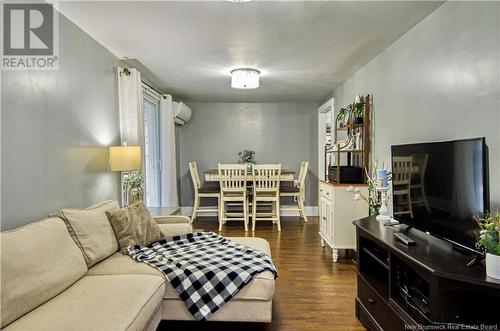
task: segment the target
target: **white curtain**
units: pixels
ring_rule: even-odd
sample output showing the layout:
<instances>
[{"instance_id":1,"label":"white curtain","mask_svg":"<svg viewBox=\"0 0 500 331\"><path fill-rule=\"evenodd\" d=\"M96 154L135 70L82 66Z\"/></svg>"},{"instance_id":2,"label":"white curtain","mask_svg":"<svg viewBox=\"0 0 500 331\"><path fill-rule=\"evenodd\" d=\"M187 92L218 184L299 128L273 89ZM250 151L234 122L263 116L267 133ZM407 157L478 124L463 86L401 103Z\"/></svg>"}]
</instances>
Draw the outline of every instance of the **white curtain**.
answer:
<instances>
[{"instance_id":1,"label":"white curtain","mask_svg":"<svg viewBox=\"0 0 500 331\"><path fill-rule=\"evenodd\" d=\"M174 106L171 95L163 95L160 101L160 148L161 170L161 207L178 207L177 182L176 160L175 137Z\"/></svg>"},{"instance_id":2,"label":"white curtain","mask_svg":"<svg viewBox=\"0 0 500 331\"><path fill-rule=\"evenodd\" d=\"M133 68L129 68L125 69L118 67L117 72L118 100L120 131L120 138L122 145L126 143L128 146L137 145L141 146L142 153L144 153L143 110L143 95L141 77L140 72ZM143 156L142 159L142 169L145 170L145 161ZM144 182L144 192L147 192L147 188Z\"/></svg>"},{"instance_id":3,"label":"white curtain","mask_svg":"<svg viewBox=\"0 0 500 331\"><path fill-rule=\"evenodd\" d=\"M121 142L130 145L138 145L143 146L143 96L140 72L133 68L128 69L128 74L122 68L118 68L118 95L119 107L120 129L120 134Z\"/></svg>"}]
</instances>

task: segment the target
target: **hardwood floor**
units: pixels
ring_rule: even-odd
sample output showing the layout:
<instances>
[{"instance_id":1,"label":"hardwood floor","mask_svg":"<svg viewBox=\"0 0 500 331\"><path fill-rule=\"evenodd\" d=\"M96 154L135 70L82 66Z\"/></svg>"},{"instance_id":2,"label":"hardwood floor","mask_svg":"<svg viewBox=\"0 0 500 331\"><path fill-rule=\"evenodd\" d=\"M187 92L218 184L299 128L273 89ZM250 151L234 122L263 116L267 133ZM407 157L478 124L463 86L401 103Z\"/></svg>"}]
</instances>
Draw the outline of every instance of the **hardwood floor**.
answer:
<instances>
[{"instance_id":1,"label":"hardwood floor","mask_svg":"<svg viewBox=\"0 0 500 331\"><path fill-rule=\"evenodd\" d=\"M254 236L264 238L269 241L271 247L273 259L279 274L276 283L276 290L273 306L273 322L268 324L258 323L170 322L163 322L157 330L235 330L239 331L254 330L270 331L335 330L365 330L355 317L354 303L356 295L356 285L355 264L351 261L352 256L341 258L337 264L332 262L331 249L321 247L318 233L319 229L317 217L311 217L309 223L305 223L294 217L282 218L282 233L278 232L275 225L270 222L258 222ZM245 233L241 222L228 222L220 234L224 236L252 236L252 232ZM194 228L206 231L218 231L216 218L200 218L194 224Z\"/></svg>"}]
</instances>

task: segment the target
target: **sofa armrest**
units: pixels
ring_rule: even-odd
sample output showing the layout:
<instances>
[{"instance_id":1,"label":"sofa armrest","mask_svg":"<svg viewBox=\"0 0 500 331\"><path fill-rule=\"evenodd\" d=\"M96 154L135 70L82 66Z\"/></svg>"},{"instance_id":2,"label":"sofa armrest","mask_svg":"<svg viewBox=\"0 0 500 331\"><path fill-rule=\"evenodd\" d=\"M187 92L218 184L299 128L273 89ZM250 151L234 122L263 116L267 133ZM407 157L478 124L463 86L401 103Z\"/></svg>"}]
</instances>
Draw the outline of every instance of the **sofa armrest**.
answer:
<instances>
[{"instance_id":1,"label":"sofa armrest","mask_svg":"<svg viewBox=\"0 0 500 331\"><path fill-rule=\"evenodd\" d=\"M189 218L185 216L176 215L172 215L170 216L166 216L158 217L154 218L155 220L158 224L180 224L184 223L188 224L190 223L190 219Z\"/></svg>"},{"instance_id":2,"label":"sofa armrest","mask_svg":"<svg viewBox=\"0 0 500 331\"><path fill-rule=\"evenodd\" d=\"M174 215L176 216L171 216L161 217L155 218L155 220L159 226L161 231L166 237L186 234L188 233L192 233L192 229L193 230L188 217Z\"/></svg>"}]
</instances>

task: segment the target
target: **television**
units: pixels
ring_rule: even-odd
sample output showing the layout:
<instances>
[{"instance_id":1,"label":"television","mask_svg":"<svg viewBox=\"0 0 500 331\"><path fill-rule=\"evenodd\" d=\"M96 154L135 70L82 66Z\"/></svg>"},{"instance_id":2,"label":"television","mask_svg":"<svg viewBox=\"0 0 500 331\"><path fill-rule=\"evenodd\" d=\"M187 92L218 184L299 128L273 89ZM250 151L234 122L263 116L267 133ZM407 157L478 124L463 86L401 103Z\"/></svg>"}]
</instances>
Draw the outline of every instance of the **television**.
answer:
<instances>
[{"instance_id":1,"label":"television","mask_svg":"<svg viewBox=\"0 0 500 331\"><path fill-rule=\"evenodd\" d=\"M391 146L392 179L393 183L392 198L394 218L404 223L427 233L451 242L457 246L478 253L475 246L479 227L473 216L483 214L489 210L487 154L486 138L474 138L461 140L397 145Z\"/></svg>"}]
</instances>

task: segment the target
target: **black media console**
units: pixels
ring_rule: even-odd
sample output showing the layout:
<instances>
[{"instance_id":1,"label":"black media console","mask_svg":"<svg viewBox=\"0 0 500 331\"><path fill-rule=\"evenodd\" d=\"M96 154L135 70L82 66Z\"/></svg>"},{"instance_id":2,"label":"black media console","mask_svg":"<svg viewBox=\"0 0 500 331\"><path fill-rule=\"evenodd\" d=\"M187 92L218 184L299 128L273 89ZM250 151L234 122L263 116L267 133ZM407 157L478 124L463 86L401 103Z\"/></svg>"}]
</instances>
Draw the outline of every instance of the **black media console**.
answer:
<instances>
[{"instance_id":1,"label":"black media console","mask_svg":"<svg viewBox=\"0 0 500 331\"><path fill-rule=\"evenodd\" d=\"M480 264L470 267L466 266L472 257L456 251L450 243L403 224L389 227L382 225L372 216L354 222L357 236L357 272L358 286L356 302L356 316L364 326L370 330L394 331L428 329L433 330L500 330L500 281L486 276L484 265ZM392 235L396 232L403 232L416 242L416 246L406 246Z\"/></svg>"}]
</instances>

